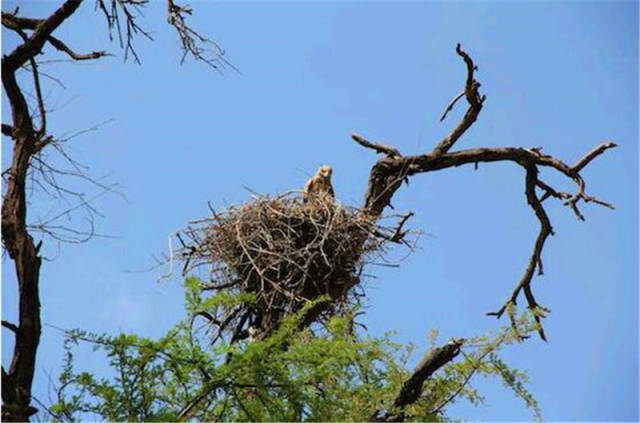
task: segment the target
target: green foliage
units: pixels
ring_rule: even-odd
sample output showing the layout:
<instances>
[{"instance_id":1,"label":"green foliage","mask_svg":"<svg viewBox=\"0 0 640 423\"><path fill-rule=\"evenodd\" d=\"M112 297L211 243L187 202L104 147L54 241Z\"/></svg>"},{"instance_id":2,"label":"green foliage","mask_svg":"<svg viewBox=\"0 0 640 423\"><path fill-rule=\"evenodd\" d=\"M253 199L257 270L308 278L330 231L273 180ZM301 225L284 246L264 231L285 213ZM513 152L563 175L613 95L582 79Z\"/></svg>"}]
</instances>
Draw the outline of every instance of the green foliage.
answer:
<instances>
[{"instance_id":1,"label":"green foliage","mask_svg":"<svg viewBox=\"0 0 640 423\"><path fill-rule=\"evenodd\" d=\"M289 316L273 335L260 342L249 343L244 341L229 345L221 341L211 346L209 337L193 328L193 315L209 306L252 300L241 296L222 295L204 303L200 298L199 281L188 278L185 283L188 318L160 339L154 340L133 335L105 336L76 330L67 332L65 362L59 379L58 400L49 410L57 421L96 419L114 421L186 421L190 420L227 421L367 421L376 410L388 410L403 383L412 374L407 365L415 346L404 347L391 341L391 333L377 339L354 331L354 314L333 318L322 328L298 330L299 322L312 303L295 315ZM461 399L477 405L484 399L470 384L473 375L497 376L540 418L537 402L525 388L526 374L510 367L499 358L498 352L504 346L518 341L512 330L506 328L498 333L468 340L461 356L438 371L426 382L420 399L403 410L409 420L447 421L447 405ZM88 342L105 355L114 375L102 377L74 370L74 350L79 342ZM522 334L536 329L526 314L518 323ZM437 331L431 331L432 348L436 343Z\"/></svg>"},{"instance_id":2,"label":"green foliage","mask_svg":"<svg viewBox=\"0 0 640 423\"><path fill-rule=\"evenodd\" d=\"M245 304L250 304L256 302L256 295L253 293L248 293L240 292L232 293L228 291L219 291L216 295L203 299L202 294L202 283L198 278L192 277L187 277L184 284L186 292L186 301L187 311L192 314L213 309L220 307L230 308L236 305Z\"/></svg>"}]
</instances>

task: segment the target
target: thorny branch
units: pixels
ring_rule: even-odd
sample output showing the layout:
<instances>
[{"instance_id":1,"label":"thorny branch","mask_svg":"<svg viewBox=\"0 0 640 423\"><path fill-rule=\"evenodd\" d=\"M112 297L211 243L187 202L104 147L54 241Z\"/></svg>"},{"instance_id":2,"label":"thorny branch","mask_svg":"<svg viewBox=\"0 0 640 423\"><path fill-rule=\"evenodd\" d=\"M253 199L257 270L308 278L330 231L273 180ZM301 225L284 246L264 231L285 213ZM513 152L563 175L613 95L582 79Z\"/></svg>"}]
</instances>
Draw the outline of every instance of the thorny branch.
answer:
<instances>
[{"instance_id":1,"label":"thorny branch","mask_svg":"<svg viewBox=\"0 0 640 423\"><path fill-rule=\"evenodd\" d=\"M365 209L373 216L380 216L385 208L391 205L392 196L407 178L414 175L469 164L485 162L511 161L525 169L525 192L528 203L533 210L541 226L532 254L524 274L506 303L498 311L487 314L500 318L507 310L515 329L513 309L521 292L523 292L529 308L534 314L539 327L539 336L546 341L546 337L540 321L549 310L537 302L532 291L531 282L536 269L539 275L543 275L542 251L547 237L553 234L551 223L541 202L551 197L564 201L565 205L570 207L579 220L585 219L578 207L580 201L587 203L591 202L613 209L612 205L586 193L586 184L580 172L594 159L607 150L617 146L612 142L605 142L594 148L572 166L550 155L543 154L540 147L527 149L518 147L478 148L449 152L456 142L477 119L486 98L478 92L481 83L475 80L474 73L477 69L472 59L458 44L455 50L465 63L467 70L467 77L464 91L453 99L444 112L442 120L462 96L466 97L469 106L466 113L456 127L428 154L409 156L402 156L397 148L382 144L368 141L360 135L354 133L352 137L358 144L386 155L371 168L365 199ZM574 181L577 186L577 192L573 194L558 191L539 179L538 172L540 168L549 168L557 171ZM539 198L535 188L541 189L544 193Z\"/></svg>"}]
</instances>

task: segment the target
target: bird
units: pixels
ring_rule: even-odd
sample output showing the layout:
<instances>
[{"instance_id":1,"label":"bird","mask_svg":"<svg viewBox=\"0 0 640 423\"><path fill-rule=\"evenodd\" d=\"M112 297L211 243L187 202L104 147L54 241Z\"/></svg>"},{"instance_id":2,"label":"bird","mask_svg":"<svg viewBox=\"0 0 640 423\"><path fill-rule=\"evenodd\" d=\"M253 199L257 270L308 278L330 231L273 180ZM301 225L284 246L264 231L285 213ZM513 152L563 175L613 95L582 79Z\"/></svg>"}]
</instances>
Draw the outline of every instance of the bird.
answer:
<instances>
[{"instance_id":1,"label":"bird","mask_svg":"<svg viewBox=\"0 0 640 423\"><path fill-rule=\"evenodd\" d=\"M313 200L327 200L334 201L334 192L331 181L332 173L333 172L331 167L327 165L321 165L320 167L314 176L308 180L303 189L303 202L307 203Z\"/></svg>"},{"instance_id":2,"label":"bird","mask_svg":"<svg viewBox=\"0 0 640 423\"><path fill-rule=\"evenodd\" d=\"M249 343L253 343L257 341L260 334L260 330L257 326L253 325L250 325L248 329L248 341Z\"/></svg>"}]
</instances>

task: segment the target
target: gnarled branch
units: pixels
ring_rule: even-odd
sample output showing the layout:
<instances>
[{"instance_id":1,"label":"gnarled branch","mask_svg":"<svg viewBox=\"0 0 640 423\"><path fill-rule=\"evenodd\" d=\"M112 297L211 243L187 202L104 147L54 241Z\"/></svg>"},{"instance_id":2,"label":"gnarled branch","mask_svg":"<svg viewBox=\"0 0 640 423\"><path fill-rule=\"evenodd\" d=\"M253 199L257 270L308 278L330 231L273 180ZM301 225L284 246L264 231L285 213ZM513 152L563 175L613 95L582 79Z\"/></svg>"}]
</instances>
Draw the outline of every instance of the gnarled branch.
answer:
<instances>
[{"instance_id":1,"label":"gnarled branch","mask_svg":"<svg viewBox=\"0 0 640 423\"><path fill-rule=\"evenodd\" d=\"M542 204L545 199L552 197L562 200L574 212L578 219L585 220L578 206L580 201L587 203L591 202L613 209L611 204L586 194L586 184L580 172L594 159L609 149L616 147L614 142L604 142L590 151L572 166L557 158L542 153L542 147L530 148L513 147L477 148L448 152L453 145L476 120L482 108L485 98L478 93L480 83L474 79L474 72L477 68L469 55L458 44L456 51L463 59L467 68L467 78L464 93L460 94L448 105L442 118L464 94L470 107L457 127L428 154L402 156L397 148L368 141L358 134L351 137L360 145L386 154L384 158L377 161L371 169L364 201L366 210L371 216L379 218L386 207L390 206L393 195L410 176L480 162L499 162L508 161L516 163L525 170L525 193L528 202L540 222L540 231L536 240L533 251L523 276L507 302L497 311L489 314L500 318L506 310L511 317L512 327L516 327L513 321L513 308L522 291L533 314L539 326L540 338L547 340L540 320L549 310L537 303L531 288L531 282L537 267L539 276L543 274L542 251L547 238L553 231L550 220ZM577 187L576 194L560 192L539 179L537 170L542 167L555 170L574 181ZM544 193L539 198L535 188L540 188Z\"/></svg>"}]
</instances>

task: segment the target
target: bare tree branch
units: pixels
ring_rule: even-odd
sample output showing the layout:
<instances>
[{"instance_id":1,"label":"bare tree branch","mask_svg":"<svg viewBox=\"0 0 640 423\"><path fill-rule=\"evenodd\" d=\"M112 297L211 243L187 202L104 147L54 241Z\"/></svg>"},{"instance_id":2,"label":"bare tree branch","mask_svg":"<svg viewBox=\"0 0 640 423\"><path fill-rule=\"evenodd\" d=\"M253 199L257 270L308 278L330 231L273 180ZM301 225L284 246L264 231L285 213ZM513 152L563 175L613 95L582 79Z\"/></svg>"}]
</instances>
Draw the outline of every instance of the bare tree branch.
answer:
<instances>
[{"instance_id":1,"label":"bare tree branch","mask_svg":"<svg viewBox=\"0 0 640 423\"><path fill-rule=\"evenodd\" d=\"M407 230L403 230L405 223L415 214L412 212L410 212L400 216L400 220L398 222L391 235L389 235L378 230L374 234L379 237L395 243L404 243L408 245L404 239L409 231Z\"/></svg>"},{"instance_id":2,"label":"bare tree branch","mask_svg":"<svg viewBox=\"0 0 640 423\"><path fill-rule=\"evenodd\" d=\"M9 29L14 30L35 30L37 26L44 22L42 19L36 19L20 17L16 16L16 13L2 12L1 17L1 21L3 26Z\"/></svg>"},{"instance_id":3,"label":"bare tree branch","mask_svg":"<svg viewBox=\"0 0 640 423\"><path fill-rule=\"evenodd\" d=\"M13 332L15 333L13 334L17 334L19 330L18 326L17 326L14 324L5 320L2 320L1 323L3 327L5 327Z\"/></svg>"},{"instance_id":4,"label":"bare tree branch","mask_svg":"<svg viewBox=\"0 0 640 423\"><path fill-rule=\"evenodd\" d=\"M49 37L48 40L50 44L58 50L65 53L74 60L79 61L87 60L98 59L107 55L106 51L94 51L90 53L82 54L76 53L60 40L54 37Z\"/></svg>"},{"instance_id":5,"label":"bare tree branch","mask_svg":"<svg viewBox=\"0 0 640 423\"><path fill-rule=\"evenodd\" d=\"M136 35L140 34L149 40L153 40L150 34L137 24L135 13L143 6L147 4L149 0L97 0L96 5L103 13L106 19L110 38L113 39L113 31L117 32L120 45L125 51L125 61L129 56L129 54L133 55L134 61L140 65L141 61L134 47L134 40ZM121 13L124 18L124 23L121 23Z\"/></svg>"},{"instance_id":6,"label":"bare tree branch","mask_svg":"<svg viewBox=\"0 0 640 423\"><path fill-rule=\"evenodd\" d=\"M521 290L523 289L530 309L538 325L538 331L541 338L546 341L546 336L541 324L541 320L550 310L539 305L536 301L531 290L530 284L537 266L539 275L543 275L543 265L541 256L545 241L550 234L554 234L550 221L541 203L536 194L535 189L537 181L538 170L536 166L529 163L526 167L526 193L527 201L534 211L541 224L540 231L535 243L533 253L526 268L524 276L516 287L509 301L497 312L488 314L499 318L508 307L516 305L517 298ZM517 334L517 326L513 312L509 312L511 323L514 330Z\"/></svg>"},{"instance_id":7,"label":"bare tree branch","mask_svg":"<svg viewBox=\"0 0 640 423\"><path fill-rule=\"evenodd\" d=\"M447 106L440 119L441 123L446 117L449 111L451 111L458 100L465 96L465 90L464 90L456 96Z\"/></svg>"},{"instance_id":8,"label":"bare tree branch","mask_svg":"<svg viewBox=\"0 0 640 423\"><path fill-rule=\"evenodd\" d=\"M595 158L604 152L605 150L616 146L616 144L612 142L606 142L596 147L589 152L582 158L575 163L571 170L576 174L577 174L588 164Z\"/></svg>"},{"instance_id":9,"label":"bare tree branch","mask_svg":"<svg viewBox=\"0 0 640 423\"><path fill-rule=\"evenodd\" d=\"M20 17L10 13L2 12L2 25L17 32L21 30L35 30L38 25L42 24L45 20ZM58 50L63 52L73 59L79 61L84 60L97 59L106 55L106 52L102 51L96 51L86 54L80 54L76 53L63 42L54 36L48 36L46 39L50 44Z\"/></svg>"},{"instance_id":10,"label":"bare tree branch","mask_svg":"<svg viewBox=\"0 0 640 423\"><path fill-rule=\"evenodd\" d=\"M383 143L369 141L357 133L352 133L352 139L362 146L375 150L377 153L384 154L389 157L394 158L401 157L401 153L397 148L383 144Z\"/></svg>"},{"instance_id":11,"label":"bare tree branch","mask_svg":"<svg viewBox=\"0 0 640 423\"><path fill-rule=\"evenodd\" d=\"M5 124L3 122L2 127L2 134L6 136L13 137L13 133L14 129L11 125Z\"/></svg>"},{"instance_id":12,"label":"bare tree branch","mask_svg":"<svg viewBox=\"0 0 640 423\"><path fill-rule=\"evenodd\" d=\"M168 13L167 22L176 29L179 37L183 54L181 60L181 65L189 54L194 59L205 63L220 72L227 65L237 72L240 71L228 61L224 58L225 52L218 44L199 33L186 23L187 17L192 15L193 11L191 5L179 5L173 0L167 0Z\"/></svg>"},{"instance_id":13,"label":"bare tree branch","mask_svg":"<svg viewBox=\"0 0 640 423\"><path fill-rule=\"evenodd\" d=\"M479 95L478 90L481 84L474 79L474 73L477 69L469 55L458 44L456 51L463 59L467 68L467 79L464 94L469 104L469 109L458 126L428 154L409 156L402 156L396 148L370 142L358 135L351 136L360 145L387 155L383 158L377 161L371 169L365 199L365 208L371 216L379 218L386 207L390 206L393 195L410 176L470 164L476 165L480 162L499 162L508 161L516 163L525 170L525 192L527 201L540 222L541 227L530 259L523 276L505 305L497 311L489 314L500 318L507 310L514 328L514 308L518 297L523 291L529 307L534 314L539 327L539 334L542 339L547 339L540 321L549 310L537 303L531 288L531 281L537 267L539 275L543 275L542 252L546 239L553 231L550 221L542 204L545 199L552 197L563 200L580 220L585 219L578 207L579 201L590 202L610 208L614 206L586 193L586 184L580 173L591 161L609 149L616 147L614 142L605 142L594 148L572 166L555 157L543 153L540 147L527 149L518 147L478 148L448 152L454 144L475 121L482 107L485 97ZM578 191L574 194L560 192L538 179L538 168L548 168L559 172L574 181ZM449 104L443 118L461 96L459 95ZM544 193L539 199L535 188L543 189Z\"/></svg>"},{"instance_id":14,"label":"bare tree branch","mask_svg":"<svg viewBox=\"0 0 640 423\"><path fill-rule=\"evenodd\" d=\"M464 95L469 103L469 107L462 120L455 129L436 146L432 152L432 154L437 156L446 153L476 120L481 110L486 97L480 95L478 91L480 83L474 79L474 73L477 69L471 58L467 53L463 51L459 43L456 48L456 52L464 61L467 67L467 78L465 86ZM441 119L442 120L445 118L447 113L462 95L459 95L452 101L445 111Z\"/></svg>"},{"instance_id":15,"label":"bare tree branch","mask_svg":"<svg viewBox=\"0 0 640 423\"><path fill-rule=\"evenodd\" d=\"M40 79L38 69L36 62L32 56L29 59L31 66L38 107L40 120L40 129L38 129L37 134L38 138L41 138L46 132L46 110L45 108L41 90Z\"/></svg>"},{"instance_id":16,"label":"bare tree branch","mask_svg":"<svg viewBox=\"0 0 640 423\"><path fill-rule=\"evenodd\" d=\"M31 58L40 53L46 41L53 31L65 20L74 13L76 9L80 6L82 0L67 0L64 4L45 20L37 25L33 33L26 42L20 45L9 54L3 57L2 62L2 66L4 71L16 70Z\"/></svg>"}]
</instances>

